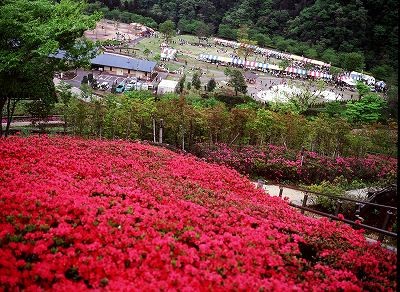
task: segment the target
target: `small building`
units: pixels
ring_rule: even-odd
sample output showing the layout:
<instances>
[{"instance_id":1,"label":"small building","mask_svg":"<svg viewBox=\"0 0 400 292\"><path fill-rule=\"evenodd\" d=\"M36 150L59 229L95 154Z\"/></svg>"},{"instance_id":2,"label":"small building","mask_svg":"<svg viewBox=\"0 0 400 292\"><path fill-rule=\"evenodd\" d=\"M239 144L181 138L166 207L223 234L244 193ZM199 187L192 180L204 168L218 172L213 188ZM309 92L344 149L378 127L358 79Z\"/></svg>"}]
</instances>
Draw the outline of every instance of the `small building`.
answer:
<instances>
[{"instance_id":1,"label":"small building","mask_svg":"<svg viewBox=\"0 0 400 292\"><path fill-rule=\"evenodd\" d=\"M123 75L132 77L136 77L142 79L146 79L150 80L155 68L157 64L156 62L152 61L145 60L133 58L132 57L118 54L105 52L98 55L94 58L90 60L91 65L92 69L98 70L106 72L117 75ZM67 58L66 51L60 50L55 54L50 54L50 57L59 59L63 59Z\"/></svg>"},{"instance_id":2,"label":"small building","mask_svg":"<svg viewBox=\"0 0 400 292\"><path fill-rule=\"evenodd\" d=\"M158 85L157 90L157 94L174 93L176 92L178 84L178 81L170 80L163 79Z\"/></svg>"},{"instance_id":3,"label":"small building","mask_svg":"<svg viewBox=\"0 0 400 292\"><path fill-rule=\"evenodd\" d=\"M101 53L91 60L92 68L103 71L118 75L126 75L143 79L150 79L151 73L155 70L156 62L146 60L138 59L127 56L110 53Z\"/></svg>"}]
</instances>

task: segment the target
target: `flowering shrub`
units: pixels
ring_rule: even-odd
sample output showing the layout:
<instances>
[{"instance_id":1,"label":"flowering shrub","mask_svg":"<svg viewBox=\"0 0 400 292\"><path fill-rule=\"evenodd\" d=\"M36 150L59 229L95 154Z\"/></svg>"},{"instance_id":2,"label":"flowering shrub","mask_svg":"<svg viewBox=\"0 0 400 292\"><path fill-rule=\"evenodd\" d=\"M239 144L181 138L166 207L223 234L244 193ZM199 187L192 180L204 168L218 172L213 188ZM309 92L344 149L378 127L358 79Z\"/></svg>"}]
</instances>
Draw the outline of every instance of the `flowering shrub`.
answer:
<instances>
[{"instance_id":1,"label":"flowering shrub","mask_svg":"<svg viewBox=\"0 0 400 292\"><path fill-rule=\"evenodd\" d=\"M363 158L347 157L342 157L332 158L319 155L313 152L304 152L304 159L301 165L301 154L280 146L270 145L262 148L253 146L247 146L239 148L235 147L229 147L225 144L216 144L212 145L204 143L205 144L197 144L193 152L197 156L204 158L208 161L227 165L232 167L243 173L262 177L276 181L290 181L298 183L301 182L309 184L325 181L331 181L338 177L343 176L350 180L362 180L366 181L387 180L391 180L395 181L397 174L397 161L395 158L378 155L369 155Z\"/></svg>"},{"instance_id":2,"label":"flowering shrub","mask_svg":"<svg viewBox=\"0 0 400 292\"><path fill-rule=\"evenodd\" d=\"M53 137L13 137L0 140L0 291L51 289L57 291L84 290L88 289L129 290L258 290L263 291L346 290L394 291L396 287L396 255L376 245L369 245L361 233L342 223L305 217L277 197L271 197L256 189L247 178L226 167L207 163L189 155L185 156L152 146L120 141L89 141L75 138Z\"/></svg>"}]
</instances>

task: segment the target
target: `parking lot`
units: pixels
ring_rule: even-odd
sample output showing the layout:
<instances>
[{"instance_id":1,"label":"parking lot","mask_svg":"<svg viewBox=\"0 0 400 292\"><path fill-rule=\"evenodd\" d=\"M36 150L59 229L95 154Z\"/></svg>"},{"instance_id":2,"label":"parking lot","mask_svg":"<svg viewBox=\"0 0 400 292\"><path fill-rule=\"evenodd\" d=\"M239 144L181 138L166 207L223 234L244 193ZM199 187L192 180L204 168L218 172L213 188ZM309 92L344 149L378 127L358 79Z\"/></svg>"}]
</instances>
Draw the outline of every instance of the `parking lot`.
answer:
<instances>
[{"instance_id":1,"label":"parking lot","mask_svg":"<svg viewBox=\"0 0 400 292\"><path fill-rule=\"evenodd\" d=\"M121 82L125 83L130 79L123 76L117 76L105 74L101 74L93 77L98 80L99 85L100 84L104 82L108 82L110 86L113 84L119 85Z\"/></svg>"},{"instance_id":2,"label":"parking lot","mask_svg":"<svg viewBox=\"0 0 400 292\"><path fill-rule=\"evenodd\" d=\"M80 88L83 77L88 75L89 73L93 74L94 80L95 78L100 86L103 82L108 82L108 89L98 89L101 90L110 91L113 84L117 85L121 83L126 84L131 80L135 79L135 77L131 77L115 75L110 74L105 72L92 70L90 71L79 69L76 72L77 75L71 79L64 79L64 81L76 88ZM151 82L144 82L147 84L151 84L147 89L152 90L159 81L167 77L168 73L164 72L158 72L157 77ZM136 88L134 90L141 90ZM146 86L145 89L142 90L147 90Z\"/></svg>"}]
</instances>

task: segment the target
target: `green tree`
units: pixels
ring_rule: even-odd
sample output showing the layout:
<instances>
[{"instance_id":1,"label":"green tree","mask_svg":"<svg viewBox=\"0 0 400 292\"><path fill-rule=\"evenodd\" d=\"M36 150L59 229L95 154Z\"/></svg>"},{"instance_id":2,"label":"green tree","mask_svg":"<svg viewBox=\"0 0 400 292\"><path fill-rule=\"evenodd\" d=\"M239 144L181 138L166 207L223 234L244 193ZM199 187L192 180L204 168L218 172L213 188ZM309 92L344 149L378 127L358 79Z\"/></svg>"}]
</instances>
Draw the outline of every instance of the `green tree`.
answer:
<instances>
[{"instance_id":1,"label":"green tree","mask_svg":"<svg viewBox=\"0 0 400 292\"><path fill-rule=\"evenodd\" d=\"M271 112L265 109L258 109L256 113L256 115L254 119L250 121L248 126L253 132L257 143L262 145L269 141L273 124L273 118Z\"/></svg>"},{"instance_id":2,"label":"green tree","mask_svg":"<svg viewBox=\"0 0 400 292\"><path fill-rule=\"evenodd\" d=\"M238 42L242 43L238 50L238 54L244 56L244 60L246 61L248 57L250 57L254 52L253 47L258 43L255 41L250 39L249 34L249 28L247 25L243 25L238 29L237 34Z\"/></svg>"},{"instance_id":3,"label":"green tree","mask_svg":"<svg viewBox=\"0 0 400 292\"><path fill-rule=\"evenodd\" d=\"M82 101L76 97L72 97L69 101L66 112L66 120L67 124L71 127L72 133L74 135L84 135L89 132L90 119L88 115L88 104Z\"/></svg>"},{"instance_id":4,"label":"green tree","mask_svg":"<svg viewBox=\"0 0 400 292\"><path fill-rule=\"evenodd\" d=\"M63 116L64 126L64 134L66 131L68 126L67 123L67 109L69 102L72 97L72 93L71 90L72 86L69 84L63 81L61 81L56 87L56 91L58 98L58 102L56 106L61 112Z\"/></svg>"},{"instance_id":5,"label":"green tree","mask_svg":"<svg viewBox=\"0 0 400 292\"><path fill-rule=\"evenodd\" d=\"M283 69L284 71L290 64L290 62L289 61L285 59L285 60L280 61L279 63L279 67Z\"/></svg>"},{"instance_id":6,"label":"green tree","mask_svg":"<svg viewBox=\"0 0 400 292\"><path fill-rule=\"evenodd\" d=\"M201 21L202 22L198 22L197 27L195 30L195 33L198 38L199 44L202 39L206 39L211 36L213 29L212 25L211 24L207 24Z\"/></svg>"},{"instance_id":7,"label":"green tree","mask_svg":"<svg viewBox=\"0 0 400 292\"><path fill-rule=\"evenodd\" d=\"M178 92L181 93L183 92L184 88L185 81L186 79L186 75L184 74L180 79L178 85Z\"/></svg>"},{"instance_id":8,"label":"green tree","mask_svg":"<svg viewBox=\"0 0 400 292\"><path fill-rule=\"evenodd\" d=\"M352 71L363 70L365 67L365 62L364 55L361 53L356 52L353 52L349 53L343 53L339 55L339 59L342 67L343 68L348 71Z\"/></svg>"},{"instance_id":9,"label":"green tree","mask_svg":"<svg viewBox=\"0 0 400 292\"><path fill-rule=\"evenodd\" d=\"M145 48L143 52L143 53L146 58L147 60L151 52L148 48Z\"/></svg>"},{"instance_id":10,"label":"green tree","mask_svg":"<svg viewBox=\"0 0 400 292\"><path fill-rule=\"evenodd\" d=\"M246 94L247 92L247 85L244 77L241 71L236 69L232 69L226 68L224 72L225 74L226 75L230 77L230 78L229 82L234 89L235 90L235 94L237 97L238 93L241 93Z\"/></svg>"},{"instance_id":11,"label":"green tree","mask_svg":"<svg viewBox=\"0 0 400 292\"><path fill-rule=\"evenodd\" d=\"M229 39L236 39L237 30L233 29L230 25L224 24L220 24L218 31L218 35L221 37Z\"/></svg>"},{"instance_id":12,"label":"green tree","mask_svg":"<svg viewBox=\"0 0 400 292\"><path fill-rule=\"evenodd\" d=\"M211 92L216 88L216 82L214 78L212 78L208 81L207 85L207 89L210 93Z\"/></svg>"},{"instance_id":13,"label":"green tree","mask_svg":"<svg viewBox=\"0 0 400 292\"><path fill-rule=\"evenodd\" d=\"M379 121L382 117L383 111L387 104L385 100L384 100L377 94L373 93L369 93L364 96L358 101L351 101L346 104L346 108L344 112L343 111L343 115L349 122L358 123L370 123Z\"/></svg>"},{"instance_id":14,"label":"green tree","mask_svg":"<svg viewBox=\"0 0 400 292\"><path fill-rule=\"evenodd\" d=\"M334 49L330 48L324 50L321 57L323 61L336 65L338 65L338 58L337 54Z\"/></svg>"},{"instance_id":15,"label":"green tree","mask_svg":"<svg viewBox=\"0 0 400 292\"><path fill-rule=\"evenodd\" d=\"M333 102L328 102L325 107L325 113L330 117L337 117L342 115L343 110L344 110L342 105L341 105L339 101L331 101Z\"/></svg>"},{"instance_id":16,"label":"green tree","mask_svg":"<svg viewBox=\"0 0 400 292\"><path fill-rule=\"evenodd\" d=\"M172 38L173 37L174 37L176 33L175 28L175 23L171 20L166 20L166 21L160 24L159 26L159 30L164 36L166 42L169 43Z\"/></svg>"},{"instance_id":17,"label":"green tree","mask_svg":"<svg viewBox=\"0 0 400 292\"><path fill-rule=\"evenodd\" d=\"M367 94L371 92L371 91L370 87L362 82L358 81L356 85L357 90L360 97L361 98L367 95Z\"/></svg>"},{"instance_id":18,"label":"green tree","mask_svg":"<svg viewBox=\"0 0 400 292\"><path fill-rule=\"evenodd\" d=\"M350 126L345 120L338 117L329 117L325 114L320 114L313 119L309 121L309 137L312 149L327 155L334 154L343 153L346 143L346 135L350 133Z\"/></svg>"},{"instance_id":19,"label":"green tree","mask_svg":"<svg viewBox=\"0 0 400 292\"><path fill-rule=\"evenodd\" d=\"M61 70L74 67L76 64L70 60L61 60L54 58L49 58L49 55L54 54L60 49L72 52L76 45L76 39L82 36L84 31L94 27L100 16L97 14L90 16L84 14L85 5L82 1L66 0L56 1L38 0L31 1L25 0L19 0L11 1L1 1L0 12L0 107L0 114L6 106L8 124L5 133L7 135L9 125L17 102L22 99L55 101L55 90L53 80L54 73ZM1 128L0 129L0 136L4 134Z\"/></svg>"},{"instance_id":20,"label":"green tree","mask_svg":"<svg viewBox=\"0 0 400 292\"><path fill-rule=\"evenodd\" d=\"M199 72L195 72L192 77L192 80L191 84L195 89L199 90L201 87L200 73Z\"/></svg>"}]
</instances>

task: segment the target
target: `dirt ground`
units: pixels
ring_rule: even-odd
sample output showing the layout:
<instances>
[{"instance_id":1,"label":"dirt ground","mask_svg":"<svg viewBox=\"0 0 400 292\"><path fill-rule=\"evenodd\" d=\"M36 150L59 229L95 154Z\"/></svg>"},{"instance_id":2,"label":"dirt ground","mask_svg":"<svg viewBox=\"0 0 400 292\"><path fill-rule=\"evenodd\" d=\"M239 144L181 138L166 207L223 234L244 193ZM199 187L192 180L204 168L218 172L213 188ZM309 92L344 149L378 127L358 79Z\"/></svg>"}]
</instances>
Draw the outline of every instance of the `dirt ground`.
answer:
<instances>
[{"instance_id":1,"label":"dirt ground","mask_svg":"<svg viewBox=\"0 0 400 292\"><path fill-rule=\"evenodd\" d=\"M142 32L138 29L134 29L134 27L129 24L107 20L103 19L97 23L96 28L93 30L86 31L84 35L88 38L95 41L98 40L117 40L129 43L134 40L140 37L139 33Z\"/></svg>"}]
</instances>

